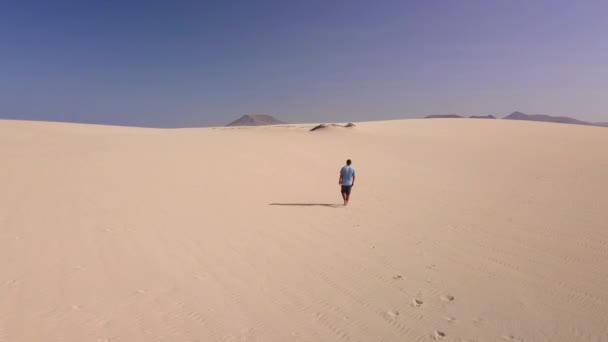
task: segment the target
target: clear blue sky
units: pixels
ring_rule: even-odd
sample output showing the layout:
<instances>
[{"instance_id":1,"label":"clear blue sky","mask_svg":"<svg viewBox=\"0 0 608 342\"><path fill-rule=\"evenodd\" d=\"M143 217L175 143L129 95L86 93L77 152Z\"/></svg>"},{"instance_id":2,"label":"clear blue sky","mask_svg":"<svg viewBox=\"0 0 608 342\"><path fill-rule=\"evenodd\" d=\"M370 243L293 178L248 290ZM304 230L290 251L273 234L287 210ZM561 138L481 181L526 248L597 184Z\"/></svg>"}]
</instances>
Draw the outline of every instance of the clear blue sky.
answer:
<instances>
[{"instance_id":1,"label":"clear blue sky","mask_svg":"<svg viewBox=\"0 0 608 342\"><path fill-rule=\"evenodd\" d=\"M222 125L244 114L267 113L289 122L350 121L416 117L428 114L493 114L501 117L515 110L531 113L566 115L593 121L608 121L608 1L537 0L385 1L278 0L266 1L15 1L0 1L0 118L66 121L162 127Z\"/></svg>"}]
</instances>

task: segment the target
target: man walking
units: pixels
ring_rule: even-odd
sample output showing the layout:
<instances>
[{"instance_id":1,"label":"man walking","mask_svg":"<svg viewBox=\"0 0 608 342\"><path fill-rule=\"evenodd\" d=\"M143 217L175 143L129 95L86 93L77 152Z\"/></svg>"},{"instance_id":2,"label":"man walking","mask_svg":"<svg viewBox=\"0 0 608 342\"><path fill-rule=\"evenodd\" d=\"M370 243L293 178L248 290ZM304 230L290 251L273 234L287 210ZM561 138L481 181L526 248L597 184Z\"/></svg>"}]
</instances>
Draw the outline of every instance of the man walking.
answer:
<instances>
[{"instance_id":1,"label":"man walking","mask_svg":"<svg viewBox=\"0 0 608 342\"><path fill-rule=\"evenodd\" d=\"M350 194L355 181L355 169L351 165L351 161L352 160L348 159L345 166L340 170L339 185L341 185L341 192L344 202L344 206L348 205Z\"/></svg>"}]
</instances>

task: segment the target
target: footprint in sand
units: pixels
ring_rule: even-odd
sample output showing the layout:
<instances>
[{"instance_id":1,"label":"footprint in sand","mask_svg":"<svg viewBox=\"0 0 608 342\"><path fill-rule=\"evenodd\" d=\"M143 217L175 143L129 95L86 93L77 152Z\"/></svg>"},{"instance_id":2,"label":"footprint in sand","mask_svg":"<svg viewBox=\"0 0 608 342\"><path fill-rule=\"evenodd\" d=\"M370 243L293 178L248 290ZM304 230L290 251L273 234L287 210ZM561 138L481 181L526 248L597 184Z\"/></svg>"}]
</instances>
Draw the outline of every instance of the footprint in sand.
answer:
<instances>
[{"instance_id":1,"label":"footprint in sand","mask_svg":"<svg viewBox=\"0 0 608 342\"><path fill-rule=\"evenodd\" d=\"M392 319L394 319L398 318L399 315L399 311L391 311L393 310L386 312L386 315Z\"/></svg>"},{"instance_id":2,"label":"footprint in sand","mask_svg":"<svg viewBox=\"0 0 608 342\"><path fill-rule=\"evenodd\" d=\"M434 340L439 340L443 339L446 335L444 332L437 330L437 332L436 330L432 336Z\"/></svg>"},{"instance_id":3,"label":"footprint in sand","mask_svg":"<svg viewBox=\"0 0 608 342\"><path fill-rule=\"evenodd\" d=\"M512 335L504 335L501 337L505 340L515 342L521 342L522 340Z\"/></svg>"},{"instance_id":4,"label":"footprint in sand","mask_svg":"<svg viewBox=\"0 0 608 342\"><path fill-rule=\"evenodd\" d=\"M418 299L413 299L412 302L412 306L416 307L420 307L423 303L423 301Z\"/></svg>"},{"instance_id":5,"label":"footprint in sand","mask_svg":"<svg viewBox=\"0 0 608 342\"><path fill-rule=\"evenodd\" d=\"M477 317L473 319L473 323L476 325L481 325L485 323L485 319L478 317Z\"/></svg>"},{"instance_id":6,"label":"footprint in sand","mask_svg":"<svg viewBox=\"0 0 608 342\"><path fill-rule=\"evenodd\" d=\"M440 299L445 302L449 302L454 301L455 297L449 294L445 294L441 296Z\"/></svg>"},{"instance_id":7,"label":"footprint in sand","mask_svg":"<svg viewBox=\"0 0 608 342\"><path fill-rule=\"evenodd\" d=\"M397 274L393 276L393 279L396 280L401 280L404 278L399 274Z\"/></svg>"}]
</instances>

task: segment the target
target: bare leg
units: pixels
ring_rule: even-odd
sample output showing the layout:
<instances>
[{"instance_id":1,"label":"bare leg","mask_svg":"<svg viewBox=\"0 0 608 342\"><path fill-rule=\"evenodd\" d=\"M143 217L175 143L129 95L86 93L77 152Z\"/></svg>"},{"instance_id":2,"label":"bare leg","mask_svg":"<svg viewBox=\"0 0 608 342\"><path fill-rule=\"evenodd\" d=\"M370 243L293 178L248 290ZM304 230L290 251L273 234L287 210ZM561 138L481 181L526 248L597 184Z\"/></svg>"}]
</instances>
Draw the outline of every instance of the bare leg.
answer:
<instances>
[{"instance_id":1,"label":"bare leg","mask_svg":"<svg viewBox=\"0 0 608 342\"><path fill-rule=\"evenodd\" d=\"M348 204L350 195L346 194L345 193L344 200L344 205L347 206Z\"/></svg>"}]
</instances>

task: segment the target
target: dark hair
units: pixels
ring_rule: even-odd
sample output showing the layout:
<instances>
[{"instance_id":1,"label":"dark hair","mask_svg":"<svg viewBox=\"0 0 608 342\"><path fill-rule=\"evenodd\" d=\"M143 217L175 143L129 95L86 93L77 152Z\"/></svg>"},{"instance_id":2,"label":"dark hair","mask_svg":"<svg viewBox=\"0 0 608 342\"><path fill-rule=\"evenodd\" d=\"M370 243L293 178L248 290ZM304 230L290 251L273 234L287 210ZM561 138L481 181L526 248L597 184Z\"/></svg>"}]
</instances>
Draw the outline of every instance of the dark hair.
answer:
<instances>
[{"instance_id":1,"label":"dark hair","mask_svg":"<svg viewBox=\"0 0 608 342\"><path fill-rule=\"evenodd\" d=\"M346 161L347 165L351 165L351 160L349 159Z\"/></svg>"}]
</instances>

